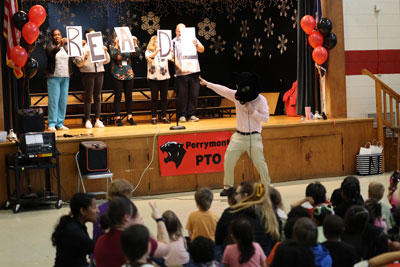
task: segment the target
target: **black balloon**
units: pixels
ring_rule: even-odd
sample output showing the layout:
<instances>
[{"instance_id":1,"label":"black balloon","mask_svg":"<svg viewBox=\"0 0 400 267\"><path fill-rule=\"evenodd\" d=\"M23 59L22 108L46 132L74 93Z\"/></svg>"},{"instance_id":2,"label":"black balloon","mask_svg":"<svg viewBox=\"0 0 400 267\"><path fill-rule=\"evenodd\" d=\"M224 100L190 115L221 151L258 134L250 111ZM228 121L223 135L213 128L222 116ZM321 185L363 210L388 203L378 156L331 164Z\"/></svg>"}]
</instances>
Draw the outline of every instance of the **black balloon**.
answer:
<instances>
[{"instance_id":1,"label":"black balloon","mask_svg":"<svg viewBox=\"0 0 400 267\"><path fill-rule=\"evenodd\" d=\"M337 43L337 38L335 34L331 32L331 33L328 34L324 39L324 41L323 46L329 50L335 47Z\"/></svg>"},{"instance_id":2,"label":"black balloon","mask_svg":"<svg viewBox=\"0 0 400 267\"><path fill-rule=\"evenodd\" d=\"M29 57L25 66L25 74L28 79L29 79L33 78L36 74L38 70L39 66L38 61L33 58Z\"/></svg>"},{"instance_id":3,"label":"black balloon","mask_svg":"<svg viewBox=\"0 0 400 267\"><path fill-rule=\"evenodd\" d=\"M318 29L324 37L325 36L326 36L331 32L333 25L330 19L326 18L321 18L321 19L318 24Z\"/></svg>"},{"instance_id":4,"label":"black balloon","mask_svg":"<svg viewBox=\"0 0 400 267\"><path fill-rule=\"evenodd\" d=\"M23 27L29 20L27 13L23 11L16 11L18 12L14 13L12 20L14 27L21 31Z\"/></svg>"},{"instance_id":5,"label":"black balloon","mask_svg":"<svg viewBox=\"0 0 400 267\"><path fill-rule=\"evenodd\" d=\"M34 43L30 44L27 43L23 37L20 40L20 46L21 46L28 52L26 53L30 53L34 51L36 47L36 40Z\"/></svg>"}]
</instances>

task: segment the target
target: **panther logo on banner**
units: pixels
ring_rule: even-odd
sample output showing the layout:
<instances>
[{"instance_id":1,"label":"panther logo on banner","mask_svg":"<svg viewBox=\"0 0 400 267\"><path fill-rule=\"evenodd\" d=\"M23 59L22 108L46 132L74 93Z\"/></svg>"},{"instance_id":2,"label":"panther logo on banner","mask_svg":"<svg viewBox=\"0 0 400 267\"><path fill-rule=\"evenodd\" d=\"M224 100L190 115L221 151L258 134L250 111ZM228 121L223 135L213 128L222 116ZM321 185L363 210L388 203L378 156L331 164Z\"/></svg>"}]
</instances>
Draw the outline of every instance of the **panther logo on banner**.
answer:
<instances>
[{"instance_id":1,"label":"panther logo on banner","mask_svg":"<svg viewBox=\"0 0 400 267\"><path fill-rule=\"evenodd\" d=\"M225 132L200 133L194 134L174 135L158 136L159 157L161 176L169 176L189 174L215 172L220 172L224 171L224 156L231 137L231 132L223 131Z\"/></svg>"}]
</instances>

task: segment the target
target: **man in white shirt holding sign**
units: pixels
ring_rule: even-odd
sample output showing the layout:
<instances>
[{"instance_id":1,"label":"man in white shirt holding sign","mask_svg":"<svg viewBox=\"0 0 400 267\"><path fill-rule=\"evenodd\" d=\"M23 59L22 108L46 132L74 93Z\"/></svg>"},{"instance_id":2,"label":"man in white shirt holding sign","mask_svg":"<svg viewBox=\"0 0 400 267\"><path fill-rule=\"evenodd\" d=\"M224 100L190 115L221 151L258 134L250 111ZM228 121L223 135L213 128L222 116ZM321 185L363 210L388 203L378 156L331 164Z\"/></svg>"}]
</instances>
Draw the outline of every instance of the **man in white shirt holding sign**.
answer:
<instances>
[{"instance_id":1,"label":"man in white shirt holding sign","mask_svg":"<svg viewBox=\"0 0 400 267\"><path fill-rule=\"evenodd\" d=\"M174 57L176 78L177 98L177 117L179 117L179 122L186 122L187 120L195 122L200 121L195 115L197 106L197 102L200 86L199 82L200 68L198 58L198 53L203 53L205 48L195 36L195 28L187 28L183 23L177 25L176 30L176 36L173 40Z\"/></svg>"}]
</instances>

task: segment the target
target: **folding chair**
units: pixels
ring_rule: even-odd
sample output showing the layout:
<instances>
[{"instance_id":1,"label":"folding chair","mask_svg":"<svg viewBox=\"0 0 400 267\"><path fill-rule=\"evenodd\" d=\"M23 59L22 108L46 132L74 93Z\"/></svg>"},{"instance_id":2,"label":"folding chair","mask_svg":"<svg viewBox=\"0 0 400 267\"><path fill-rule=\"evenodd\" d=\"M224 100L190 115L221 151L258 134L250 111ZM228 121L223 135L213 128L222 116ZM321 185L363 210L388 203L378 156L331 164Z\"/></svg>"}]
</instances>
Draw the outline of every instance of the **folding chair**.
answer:
<instances>
[{"instance_id":1,"label":"folding chair","mask_svg":"<svg viewBox=\"0 0 400 267\"><path fill-rule=\"evenodd\" d=\"M78 192L80 192L80 184L82 184L83 192L85 193L89 193L95 195L107 195L109 181L112 182L113 174L114 173L111 173L109 169L107 171L97 172L90 173L82 175L82 173L80 169L79 160L79 152L77 152L75 156L76 164L78 171ZM106 179L106 191L88 192L87 192L85 187L84 180L93 180L95 179Z\"/></svg>"}]
</instances>

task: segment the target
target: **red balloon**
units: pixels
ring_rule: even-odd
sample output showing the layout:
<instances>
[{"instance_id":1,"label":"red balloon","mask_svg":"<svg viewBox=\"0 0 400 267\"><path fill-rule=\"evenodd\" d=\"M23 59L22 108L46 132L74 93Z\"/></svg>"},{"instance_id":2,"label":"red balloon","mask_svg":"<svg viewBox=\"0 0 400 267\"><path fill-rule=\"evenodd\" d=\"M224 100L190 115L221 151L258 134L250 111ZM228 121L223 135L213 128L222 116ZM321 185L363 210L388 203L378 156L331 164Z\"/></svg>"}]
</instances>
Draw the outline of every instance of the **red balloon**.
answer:
<instances>
[{"instance_id":1,"label":"red balloon","mask_svg":"<svg viewBox=\"0 0 400 267\"><path fill-rule=\"evenodd\" d=\"M324 63L327 59L328 57L328 53L326 49L322 46L319 46L315 48L312 53L312 57L315 62L320 65Z\"/></svg>"},{"instance_id":2,"label":"red balloon","mask_svg":"<svg viewBox=\"0 0 400 267\"><path fill-rule=\"evenodd\" d=\"M44 7L40 5L36 5L32 7L29 12L29 20L38 26L42 25L46 18L46 11Z\"/></svg>"},{"instance_id":3,"label":"red balloon","mask_svg":"<svg viewBox=\"0 0 400 267\"><path fill-rule=\"evenodd\" d=\"M300 22L301 27L304 31L306 34L310 34L314 29L316 25L315 18L310 15L304 15Z\"/></svg>"},{"instance_id":4,"label":"red balloon","mask_svg":"<svg viewBox=\"0 0 400 267\"><path fill-rule=\"evenodd\" d=\"M26 64L28 57L26 50L23 47L19 46L14 46L11 51L10 54L10 58L14 63L17 67L22 67Z\"/></svg>"},{"instance_id":5,"label":"red balloon","mask_svg":"<svg viewBox=\"0 0 400 267\"><path fill-rule=\"evenodd\" d=\"M23 37L28 44L32 44L35 42L39 35L39 29L37 25L32 22L29 22L25 24L22 29L22 33Z\"/></svg>"},{"instance_id":6,"label":"red balloon","mask_svg":"<svg viewBox=\"0 0 400 267\"><path fill-rule=\"evenodd\" d=\"M318 31L314 31L308 36L308 40L310 44L313 48L315 48L319 46L322 46L324 41L323 35Z\"/></svg>"}]
</instances>

